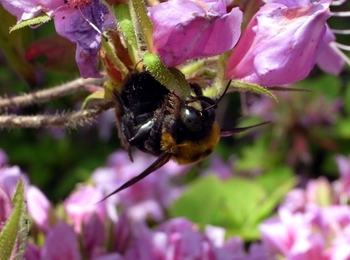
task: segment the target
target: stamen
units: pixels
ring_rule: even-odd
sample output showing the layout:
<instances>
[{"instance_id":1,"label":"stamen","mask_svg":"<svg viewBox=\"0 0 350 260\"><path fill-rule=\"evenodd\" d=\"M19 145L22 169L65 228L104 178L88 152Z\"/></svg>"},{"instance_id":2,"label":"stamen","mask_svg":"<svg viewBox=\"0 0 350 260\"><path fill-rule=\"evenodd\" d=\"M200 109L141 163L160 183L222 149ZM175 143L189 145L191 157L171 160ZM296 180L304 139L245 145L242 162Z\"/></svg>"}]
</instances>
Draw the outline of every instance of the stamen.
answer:
<instances>
[{"instance_id":1,"label":"stamen","mask_svg":"<svg viewBox=\"0 0 350 260\"><path fill-rule=\"evenodd\" d=\"M345 11L343 12L333 12L332 16L335 17L346 17L350 16L350 11Z\"/></svg>"},{"instance_id":2,"label":"stamen","mask_svg":"<svg viewBox=\"0 0 350 260\"><path fill-rule=\"evenodd\" d=\"M102 32L95 26L97 25L95 25L88 20L81 11L80 7L78 7L78 9L85 21L96 31L101 35L102 35Z\"/></svg>"},{"instance_id":3,"label":"stamen","mask_svg":"<svg viewBox=\"0 0 350 260\"><path fill-rule=\"evenodd\" d=\"M347 30L341 29L331 29L332 32L336 34L339 34L346 35L350 34L350 29L345 29Z\"/></svg>"},{"instance_id":4,"label":"stamen","mask_svg":"<svg viewBox=\"0 0 350 260\"><path fill-rule=\"evenodd\" d=\"M335 42L331 42L329 45L337 54L341 56L344 61L350 66L350 60L340 49L348 51L350 51L350 46L345 45Z\"/></svg>"},{"instance_id":5,"label":"stamen","mask_svg":"<svg viewBox=\"0 0 350 260\"><path fill-rule=\"evenodd\" d=\"M348 0L334 0L333 2L332 0L331 6L339 6L346 2Z\"/></svg>"},{"instance_id":6,"label":"stamen","mask_svg":"<svg viewBox=\"0 0 350 260\"><path fill-rule=\"evenodd\" d=\"M97 27L97 26L92 23L86 18L82 12L80 7L83 6L90 5L92 4L92 0L64 0L64 3L70 8L74 8L78 9L81 15L84 19L95 31L101 35L102 35L102 33ZM64 4L63 6L60 6L56 11L62 8L64 8Z\"/></svg>"}]
</instances>

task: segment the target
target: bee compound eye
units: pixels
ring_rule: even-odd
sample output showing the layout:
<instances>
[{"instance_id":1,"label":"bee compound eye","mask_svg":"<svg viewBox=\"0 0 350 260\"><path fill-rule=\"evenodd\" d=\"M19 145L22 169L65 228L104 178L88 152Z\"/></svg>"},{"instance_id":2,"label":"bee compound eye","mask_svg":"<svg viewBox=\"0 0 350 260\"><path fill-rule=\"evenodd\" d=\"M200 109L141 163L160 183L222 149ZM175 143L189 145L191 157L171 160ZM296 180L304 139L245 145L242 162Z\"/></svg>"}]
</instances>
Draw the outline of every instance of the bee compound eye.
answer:
<instances>
[{"instance_id":1,"label":"bee compound eye","mask_svg":"<svg viewBox=\"0 0 350 260\"><path fill-rule=\"evenodd\" d=\"M181 120L188 130L192 131L193 132L197 132L201 130L202 128L202 121L200 117L193 107L187 106L186 106L182 108L180 112L180 116Z\"/></svg>"}]
</instances>

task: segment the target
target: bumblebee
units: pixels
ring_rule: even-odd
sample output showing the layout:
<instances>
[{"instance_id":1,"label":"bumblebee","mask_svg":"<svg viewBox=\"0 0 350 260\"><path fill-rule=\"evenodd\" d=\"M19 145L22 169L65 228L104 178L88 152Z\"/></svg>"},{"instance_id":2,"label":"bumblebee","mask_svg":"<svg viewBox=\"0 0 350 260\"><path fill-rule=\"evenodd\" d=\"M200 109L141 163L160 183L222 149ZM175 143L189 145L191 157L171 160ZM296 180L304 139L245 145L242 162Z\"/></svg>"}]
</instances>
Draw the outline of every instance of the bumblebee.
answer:
<instances>
[{"instance_id":1,"label":"bumblebee","mask_svg":"<svg viewBox=\"0 0 350 260\"><path fill-rule=\"evenodd\" d=\"M197 162L203 159L211 153L219 142L220 136L228 136L238 132L244 131L250 128L258 125L242 128L237 128L227 131L221 130L216 120L215 108L217 107L217 103L212 99L202 95L202 91L200 86L196 84L190 83L190 87L193 93L193 95L185 99L178 97L175 93L170 91L153 77L148 71L130 73L126 79L121 90L115 90L113 93L113 98L116 105L115 112L117 119L117 124L120 138L124 147L129 151L129 155L132 161L131 148L135 147L140 150L158 157L150 166L141 173L124 184L106 197L106 198L134 184L162 166L170 160L173 160L180 164L188 164Z\"/></svg>"}]
</instances>

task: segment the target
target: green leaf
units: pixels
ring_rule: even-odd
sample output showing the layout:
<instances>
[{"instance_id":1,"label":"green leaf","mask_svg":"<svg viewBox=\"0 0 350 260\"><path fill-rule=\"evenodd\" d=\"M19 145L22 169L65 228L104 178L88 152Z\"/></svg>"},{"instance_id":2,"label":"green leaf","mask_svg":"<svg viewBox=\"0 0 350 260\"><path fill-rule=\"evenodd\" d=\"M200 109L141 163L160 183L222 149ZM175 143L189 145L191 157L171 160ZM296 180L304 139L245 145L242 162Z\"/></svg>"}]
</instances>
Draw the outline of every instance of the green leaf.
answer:
<instances>
[{"instance_id":1,"label":"green leaf","mask_svg":"<svg viewBox=\"0 0 350 260\"><path fill-rule=\"evenodd\" d=\"M254 223L258 223L272 214L274 210L277 206L283 199L288 192L295 186L297 182L296 178L291 169L284 167L278 167L272 171L263 174L256 179L258 183L262 185L267 193L267 196L261 204L259 204L250 218L249 221Z\"/></svg>"},{"instance_id":2,"label":"green leaf","mask_svg":"<svg viewBox=\"0 0 350 260\"><path fill-rule=\"evenodd\" d=\"M175 201L170 209L170 214L173 216L183 216L197 223L202 227L207 224L214 224L215 220L221 219L219 215L223 213L222 206L223 199L222 184L215 176L207 176L194 181L185 193L179 198Z\"/></svg>"},{"instance_id":3,"label":"green leaf","mask_svg":"<svg viewBox=\"0 0 350 260\"><path fill-rule=\"evenodd\" d=\"M121 30L126 38L132 46L136 49L138 49L137 40L135 33L135 29L133 25L132 20L130 15L129 6L128 4L117 4L119 5L115 5L115 15Z\"/></svg>"},{"instance_id":4,"label":"green leaf","mask_svg":"<svg viewBox=\"0 0 350 260\"><path fill-rule=\"evenodd\" d=\"M248 224L250 225L255 223L250 223L247 220L254 210L262 201L262 199L266 197L266 193L262 187L257 183L251 180L240 178L232 178L224 183L223 187L226 193L227 204L230 215L231 220L236 226L241 227Z\"/></svg>"},{"instance_id":5,"label":"green leaf","mask_svg":"<svg viewBox=\"0 0 350 260\"><path fill-rule=\"evenodd\" d=\"M221 182L216 176L208 176L198 179L191 184L186 192L179 198L174 203L170 209L170 214L175 217L180 216L186 217L197 224L202 228L209 224L224 227L227 231L227 235L237 235L241 236L246 240L253 240L259 238L259 232L258 227L262 220L272 215L278 203L282 200L284 196L295 184L295 178L288 168L284 168L268 173L267 176L261 177L255 180L242 178L232 178ZM279 174L284 177L278 177Z\"/></svg>"},{"instance_id":6,"label":"green leaf","mask_svg":"<svg viewBox=\"0 0 350 260\"><path fill-rule=\"evenodd\" d=\"M266 149L270 141L266 136L262 136L251 145L246 145L242 148L240 160L235 164L235 168L237 171L248 172L253 170L257 170L261 171L265 169L270 169L271 165L275 165L280 160L279 156L284 156L276 153L268 153Z\"/></svg>"},{"instance_id":7,"label":"green leaf","mask_svg":"<svg viewBox=\"0 0 350 260\"><path fill-rule=\"evenodd\" d=\"M183 216L198 224L202 229L209 224L224 227L230 235L239 235L248 240L256 239L259 237L258 224L251 221L247 221L267 195L260 185L250 180L239 178L233 178L224 182L220 181L216 176L206 176L195 181L181 197L175 201L170 210L170 214L175 217L178 216Z\"/></svg>"},{"instance_id":8,"label":"green leaf","mask_svg":"<svg viewBox=\"0 0 350 260\"><path fill-rule=\"evenodd\" d=\"M263 94L268 96L277 102L279 102L278 101L275 95L270 91L266 88L255 84L251 84L244 82L233 80L229 89L229 90L248 91L254 92L259 94Z\"/></svg>"},{"instance_id":9,"label":"green leaf","mask_svg":"<svg viewBox=\"0 0 350 260\"><path fill-rule=\"evenodd\" d=\"M350 120L348 119L342 119L341 121L340 119L338 123L337 121L336 127L335 125L338 134L340 138L349 139L350 137Z\"/></svg>"},{"instance_id":10,"label":"green leaf","mask_svg":"<svg viewBox=\"0 0 350 260\"><path fill-rule=\"evenodd\" d=\"M153 48L153 26L152 22L148 16L147 14L147 10L143 0L130 0L131 5L130 8L131 17L133 18L133 22L134 26L136 35L142 35L143 40L146 42L147 48L149 52L151 52Z\"/></svg>"},{"instance_id":11,"label":"green leaf","mask_svg":"<svg viewBox=\"0 0 350 260\"><path fill-rule=\"evenodd\" d=\"M102 91L97 91L91 94L86 98L85 99L82 105L82 109L86 108L90 102L94 101L99 100L103 101L105 98L105 90L100 90Z\"/></svg>"},{"instance_id":12,"label":"green leaf","mask_svg":"<svg viewBox=\"0 0 350 260\"><path fill-rule=\"evenodd\" d=\"M148 71L152 74L154 78L171 91L175 92L180 98L190 96L191 91L188 83L185 79L184 75L179 71L175 68L170 68L166 67L157 54L145 53L143 60L145 65Z\"/></svg>"},{"instance_id":13,"label":"green leaf","mask_svg":"<svg viewBox=\"0 0 350 260\"><path fill-rule=\"evenodd\" d=\"M21 257L24 253L24 245L26 242L26 233L22 231L26 229L27 221L25 218L25 208L24 187L24 183L22 179L19 181L12 201L14 206L13 211L11 215L3 227L0 236L0 247L1 249L0 260L6 260L11 259L15 252L18 259L22 259Z\"/></svg>"},{"instance_id":14,"label":"green leaf","mask_svg":"<svg viewBox=\"0 0 350 260\"><path fill-rule=\"evenodd\" d=\"M257 177L256 180L259 184L263 186L266 191L271 194L275 191L277 186L281 185L283 183L287 182L292 179L295 181L295 176L293 172L290 168L283 166L276 166L275 164L275 167L267 172L265 172Z\"/></svg>"},{"instance_id":15,"label":"green leaf","mask_svg":"<svg viewBox=\"0 0 350 260\"><path fill-rule=\"evenodd\" d=\"M50 21L51 19L51 17L45 14L42 14L42 15L32 18L33 19L24 20L19 23L15 25L10 28L10 33L14 31L22 28L27 26L31 26L44 23Z\"/></svg>"}]
</instances>

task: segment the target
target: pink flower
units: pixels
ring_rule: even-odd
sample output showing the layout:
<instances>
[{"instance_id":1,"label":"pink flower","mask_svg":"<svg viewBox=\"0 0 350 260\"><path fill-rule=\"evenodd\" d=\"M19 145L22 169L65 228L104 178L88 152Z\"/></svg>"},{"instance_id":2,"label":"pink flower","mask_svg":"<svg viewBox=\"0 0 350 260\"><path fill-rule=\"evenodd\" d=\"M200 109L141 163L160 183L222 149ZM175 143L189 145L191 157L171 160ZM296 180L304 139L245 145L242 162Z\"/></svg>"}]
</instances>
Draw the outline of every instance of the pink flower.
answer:
<instances>
[{"instance_id":1,"label":"pink flower","mask_svg":"<svg viewBox=\"0 0 350 260\"><path fill-rule=\"evenodd\" d=\"M30 183L27 177L21 170L18 166L6 166L6 165L2 167L0 165L0 183L6 191L11 196L12 196L14 192L20 178L24 179L25 184L26 184Z\"/></svg>"},{"instance_id":2,"label":"pink flower","mask_svg":"<svg viewBox=\"0 0 350 260\"><path fill-rule=\"evenodd\" d=\"M0 2L7 11L16 16L18 22L35 17L43 12L54 18L55 27L58 34L77 44L76 59L80 72L83 77L102 77L97 69L98 61L98 52L101 46L101 33L105 27L109 27L113 22L112 15L109 15L108 7L97 0L81 1L33 0L0 0Z\"/></svg>"},{"instance_id":3,"label":"pink flower","mask_svg":"<svg viewBox=\"0 0 350 260\"><path fill-rule=\"evenodd\" d=\"M304 212L291 212L282 207L279 211L279 216L265 221L260 225L260 229L262 236L262 241L270 255L277 258L282 257L287 259L304 260L313 260L348 259L350 252L347 248L350 248L350 208L346 205L334 205L321 208L314 204L307 204L305 208Z\"/></svg>"},{"instance_id":4,"label":"pink flower","mask_svg":"<svg viewBox=\"0 0 350 260\"><path fill-rule=\"evenodd\" d=\"M206 169L202 171L203 176L204 175L209 174L214 174L218 175L220 179L225 180L232 177L233 175L232 159L227 162L228 163L224 162L222 158L218 156L212 156L211 155L209 168Z\"/></svg>"},{"instance_id":5,"label":"pink flower","mask_svg":"<svg viewBox=\"0 0 350 260\"><path fill-rule=\"evenodd\" d=\"M199 0L195 1L183 0L169 0L169 1L159 4L149 9L149 15L154 25L153 40L154 47L153 52L158 53L164 63L170 67L179 65L189 59L214 56L232 49L237 42L240 35L240 28L242 20L242 12L237 8L233 8L230 13L226 13L226 3L222 0Z\"/></svg>"},{"instance_id":6,"label":"pink flower","mask_svg":"<svg viewBox=\"0 0 350 260\"><path fill-rule=\"evenodd\" d=\"M26 196L28 212L28 213L33 219L35 223L39 228L41 230L45 233L49 232L50 228L54 221L54 213L51 204L44 194L36 187L32 186L31 186L27 189Z\"/></svg>"},{"instance_id":7,"label":"pink flower","mask_svg":"<svg viewBox=\"0 0 350 260\"><path fill-rule=\"evenodd\" d=\"M71 260L78 260L82 259L79 250L78 238L73 229L65 223L61 221L61 223L57 225L51 229L47 236L44 244L42 248L39 260L56 260L60 259Z\"/></svg>"},{"instance_id":8,"label":"pink flower","mask_svg":"<svg viewBox=\"0 0 350 260\"><path fill-rule=\"evenodd\" d=\"M96 214L93 214L87 221L84 225L82 237L83 243L84 246L90 259L94 257L94 256L98 256L105 250L103 246L103 245L105 241L105 229L107 221L105 222L101 222L101 221Z\"/></svg>"},{"instance_id":9,"label":"pink flower","mask_svg":"<svg viewBox=\"0 0 350 260\"><path fill-rule=\"evenodd\" d=\"M341 196L346 194L349 198L350 194L350 156L346 157L341 155L339 155L336 157L336 161L340 175L340 179L337 184L338 192L339 194L337 195Z\"/></svg>"},{"instance_id":10,"label":"pink flower","mask_svg":"<svg viewBox=\"0 0 350 260\"><path fill-rule=\"evenodd\" d=\"M75 232L81 233L84 225L86 225L94 215L98 216L99 221L103 224L106 220L107 215L106 202L104 201L100 202L104 196L100 190L95 187L91 186L85 186L81 187L66 199L64 203L64 207L67 215L69 219L73 224Z\"/></svg>"},{"instance_id":11,"label":"pink flower","mask_svg":"<svg viewBox=\"0 0 350 260\"><path fill-rule=\"evenodd\" d=\"M133 185L127 189L107 199L107 201L123 206L127 212L128 216L135 220L142 220L148 217L158 221L164 219L164 207L168 206L181 192L179 189L170 185L170 178L184 172L189 168L186 166L179 166L174 162L170 162L151 174L141 181ZM134 162L133 164L125 151L117 151L110 156L108 160L107 167L96 169L91 178L95 181L97 187L103 191L107 195L135 176L139 174L149 166L154 160L154 158L144 153L137 151L133 154Z\"/></svg>"},{"instance_id":12,"label":"pink flower","mask_svg":"<svg viewBox=\"0 0 350 260\"><path fill-rule=\"evenodd\" d=\"M225 232L222 228L216 227L207 228L205 235L198 231L195 224L183 218L176 218L168 221L160 225L157 229L153 231L149 229L144 225L139 222L135 227L133 244L131 243L125 254L125 259L129 260L136 259L205 259L228 260L245 260L242 240L232 238L224 243Z\"/></svg>"},{"instance_id":13,"label":"pink flower","mask_svg":"<svg viewBox=\"0 0 350 260\"><path fill-rule=\"evenodd\" d=\"M331 33L326 25L326 22L330 15L329 5L331 1L323 0L318 2L302 1L277 0L275 1L270 1L259 10L251 20L234 50L228 61L226 73L227 78L234 79L264 86L275 86L295 82L306 77L317 62L320 63L321 68L329 72L339 74L344 65L344 61L332 50L329 44L332 39Z\"/></svg>"},{"instance_id":14,"label":"pink flower","mask_svg":"<svg viewBox=\"0 0 350 260\"><path fill-rule=\"evenodd\" d=\"M12 201L10 196L6 191L0 183L0 233L5 222L7 221L11 214L13 209L13 206Z\"/></svg>"},{"instance_id":15,"label":"pink flower","mask_svg":"<svg viewBox=\"0 0 350 260\"><path fill-rule=\"evenodd\" d=\"M259 226L262 236L262 240L269 254L273 256L281 255L289 259L321 260L326 260L324 253L326 242L325 238L319 233L314 232L316 220L320 216L320 211L316 208L311 208L305 213L300 213L292 214L286 211L280 211L279 218L269 219Z\"/></svg>"}]
</instances>

